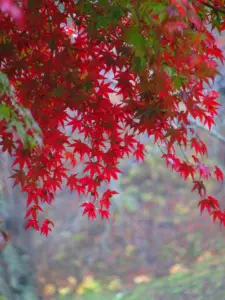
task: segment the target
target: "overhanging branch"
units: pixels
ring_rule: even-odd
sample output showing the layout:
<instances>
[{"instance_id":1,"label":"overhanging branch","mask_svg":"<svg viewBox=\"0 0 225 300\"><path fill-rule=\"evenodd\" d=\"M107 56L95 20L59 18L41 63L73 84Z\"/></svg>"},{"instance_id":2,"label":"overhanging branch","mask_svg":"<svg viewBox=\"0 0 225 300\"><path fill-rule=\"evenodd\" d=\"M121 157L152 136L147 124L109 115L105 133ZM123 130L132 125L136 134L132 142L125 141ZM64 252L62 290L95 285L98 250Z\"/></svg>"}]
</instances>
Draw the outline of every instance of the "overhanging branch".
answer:
<instances>
[{"instance_id":1,"label":"overhanging branch","mask_svg":"<svg viewBox=\"0 0 225 300\"><path fill-rule=\"evenodd\" d=\"M205 6L207 6L207 7L212 9L216 12L219 12L225 14L225 7L216 7L211 4L210 4L206 2L201 3Z\"/></svg>"},{"instance_id":2,"label":"overhanging branch","mask_svg":"<svg viewBox=\"0 0 225 300\"><path fill-rule=\"evenodd\" d=\"M196 120L192 119L193 118L188 118L188 120L190 123L191 124L201 129L202 129L207 132L213 137L215 138L222 143L225 144L225 137L224 137L218 133L214 130L210 130L207 128L202 124Z\"/></svg>"}]
</instances>

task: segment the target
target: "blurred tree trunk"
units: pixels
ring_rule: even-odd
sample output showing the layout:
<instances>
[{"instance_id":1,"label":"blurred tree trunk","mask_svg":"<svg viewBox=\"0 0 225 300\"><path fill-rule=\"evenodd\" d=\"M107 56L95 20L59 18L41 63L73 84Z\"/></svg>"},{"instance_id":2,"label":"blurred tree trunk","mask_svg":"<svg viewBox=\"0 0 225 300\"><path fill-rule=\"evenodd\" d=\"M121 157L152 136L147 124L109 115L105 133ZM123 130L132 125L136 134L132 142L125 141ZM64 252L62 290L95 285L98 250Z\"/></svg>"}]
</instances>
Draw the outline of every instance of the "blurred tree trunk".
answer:
<instances>
[{"instance_id":1,"label":"blurred tree trunk","mask_svg":"<svg viewBox=\"0 0 225 300\"><path fill-rule=\"evenodd\" d=\"M0 262L1 266L0 271L0 294L4 300L34 300L39 299L36 294L35 289L33 283L33 278L31 270L29 267L28 256L24 253L18 248L13 246L10 241L7 246L0 254Z\"/></svg>"},{"instance_id":2,"label":"blurred tree trunk","mask_svg":"<svg viewBox=\"0 0 225 300\"><path fill-rule=\"evenodd\" d=\"M0 196L0 219L4 221L5 228L10 235L10 238L6 246L0 253L0 296L2 296L4 300L36 300L40 299L36 294L33 274L34 270L31 263L32 239L30 231L24 231L24 224L25 200L23 195L16 189L12 189L12 184L9 178L10 174L9 169L9 158L5 153L0 155L0 189L1 187Z\"/></svg>"}]
</instances>

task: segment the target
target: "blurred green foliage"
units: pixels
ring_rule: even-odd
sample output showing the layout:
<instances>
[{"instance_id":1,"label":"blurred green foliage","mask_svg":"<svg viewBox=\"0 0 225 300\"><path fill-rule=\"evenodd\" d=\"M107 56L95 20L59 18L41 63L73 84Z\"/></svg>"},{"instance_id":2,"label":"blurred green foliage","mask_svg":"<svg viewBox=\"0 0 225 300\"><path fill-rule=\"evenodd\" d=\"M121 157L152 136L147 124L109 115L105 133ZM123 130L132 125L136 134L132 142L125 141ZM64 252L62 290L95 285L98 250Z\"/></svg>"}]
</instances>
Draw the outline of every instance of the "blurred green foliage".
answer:
<instances>
[{"instance_id":1,"label":"blurred green foliage","mask_svg":"<svg viewBox=\"0 0 225 300\"><path fill-rule=\"evenodd\" d=\"M38 125L31 114L30 111L18 103L15 96L13 87L11 86L7 77L4 73L0 72L0 95L3 99L0 104L0 120L4 120L7 125L7 131L11 133L15 133L23 143L25 147L33 148L37 144L42 145L41 131ZM9 97L10 101L10 105L4 102L4 97ZM33 134L28 134L28 129L31 133Z\"/></svg>"},{"instance_id":2,"label":"blurred green foliage","mask_svg":"<svg viewBox=\"0 0 225 300\"><path fill-rule=\"evenodd\" d=\"M225 261L221 260L221 267L218 263L223 254L221 252L225 245L223 229L213 224L207 214L201 216L197 207L198 201L198 195L190 192L192 187L191 181L183 182L179 175L166 168L160 153L154 147L147 145L149 153L144 163L134 163L130 160L124 160L121 165L124 174L120 177L119 186L113 186L119 188L120 194L112 203L112 208L115 222L111 221L106 224L100 221L79 223L79 230L71 234L67 231L58 232L61 238L59 245L55 246L50 245L51 257L45 282L43 288L49 284L54 292L61 290L57 299L68 300L76 299L80 300L97 299L108 300L125 299L129 300L144 299L168 300L185 299L203 299L201 295L206 295L210 299L219 299L222 287L218 284L224 280L222 271L225 267ZM67 205L60 209L59 218L63 219L73 212L74 198L69 203L67 197ZM199 262L208 250L211 260L219 258L217 265L213 271L213 263ZM61 278L66 278L72 275L77 283L70 287L67 283L54 285ZM217 181L212 181L208 186L210 192L218 188ZM210 157L211 164L215 164L215 157ZM43 249L43 256L46 250L46 242ZM216 297L211 298L214 290ZM38 257L38 261L42 262L42 257ZM92 275L87 281L87 274ZM211 279L212 270L215 274Z\"/></svg>"},{"instance_id":3,"label":"blurred green foliage","mask_svg":"<svg viewBox=\"0 0 225 300\"><path fill-rule=\"evenodd\" d=\"M61 296L60 300L101 300L143 300L147 299L156 300L179 300L188 299L203 300L207 299L211 300L224 299L225 292L225 288L224 284L225 276L224 270L225 260L224 258L216 259L213 258L201 263L198 263L190 270L165 277L161 279L155 279L150 283L140 284L131 289L120 292L114 293L107 292L107 287L105 293L94 293L90 291L81 296Z\"/></svg>"}]
</instances>

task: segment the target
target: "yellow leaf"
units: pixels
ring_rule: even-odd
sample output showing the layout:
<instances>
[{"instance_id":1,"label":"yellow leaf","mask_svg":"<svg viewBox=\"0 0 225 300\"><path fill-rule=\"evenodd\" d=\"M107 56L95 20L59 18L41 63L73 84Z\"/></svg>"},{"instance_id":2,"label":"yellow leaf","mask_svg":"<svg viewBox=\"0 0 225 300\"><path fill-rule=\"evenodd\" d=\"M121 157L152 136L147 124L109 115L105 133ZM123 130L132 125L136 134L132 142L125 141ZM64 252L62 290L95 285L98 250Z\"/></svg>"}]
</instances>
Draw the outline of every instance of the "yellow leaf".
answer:
<instances>
[{"instance_id":1,"label":"yellow leaf","mask_svg":"<svg viewBox=\"0 0 225 300\"><path fill-rule=\"evenodd\" d=\"M186 272L189 270L182 265L180 264L176 264L170 268L170 274L174 275L174 274Z\"/></svg>"},{"instance_id":2,"label":"yellow leaf","mask_svg":"<svg viewBox=\"0 0 225 300\"><path fill-rule=\"evenodd\" d=\"M67 282L68 280L69 284L74 285L76 285L77 281L78 280L74 277L70 276L67 278Z\"/></svg>"},{"instance_id":3,"label":"yellow leaf","mask_svg":"<svg viewBox=\"0 0 225 300\"><path fill-rule=\"evenodd\" d=\"M143 283L145 282L149 282L153 279L151 277L143 274L144 275L139 275L135 277L134 277L133 281L137 284Z\"/></svg>"},{"instance_id":4,"label":"yellow leaf","mask_svg":"<svg viewBox=\"0 0 225 300\"><path fill-rule=\"evenodd\" d=\"M89 275L85 277L82 283L81 283L76 291L79 295L80 295L84 294L86 290L91 290L97 292L99 292L101 289L98 281L97 281L92 277L94 276Z\"/></svg>"},{"instance_id":5,"label":"yellow leaf","mask_svg":"<svg viewBox=\"0 0 225 300\"><path fill-rule=\"evenodd\" d=\"M65 296L69 294L71 291L72 290L68 287L64 287L66 288L60 288L58 291L61 296Z\"/></svg>"},{"instance_id":6,"label":"yellow leaf","mask_svg":"<svg viewBox=\"0 0 225 300\"><path fill-rule=\"evenodd\" d=\"M212 259L213 256L211 252L210 251L206 251L204 252L197 258L197 262L200 263L201 263L205 261Z\"/></svg>"},{"instance_id":7,"label":"yellow leaf","mask_svg":"<svg viewBox=\"0 0 225 300\"><path fill-rule=\"evenodd\" d=\"M121 288L121 282L120 278L115 278L111 280L108 285L108 289L113 291L116 290L122 289Z\"/></svg>"},{"instance_id":8,"label":"yellow leaf","mask_svg":"<svg viewBox=\"0 0 225 300\"><path fill-rule=\"evenodd\" d=\"M125 255L127 256L131 256L133 253L135 249L135 246L131 245L127 245L126 249L125 250Z\"/></svg>"},{"instance_id":9,"label":"yellow leaf","mask_svg":"<svg viewBox=\"0 0 225 300\"><path fill-rule=\"evenodd\" d=\"M84 74L81 75L80 78L82 80L86 79L88 75L88 72L86 71L85 70Z\"/></svg>"},{"instance_id":10,"label":"yellow leaf","mask_svg":"<svg viewBox=\"0 0 225 300\"><path fill-rule=\"evenodd\" d=\"M44 295L47 296L53 296L55 294L56 290L55 286L52 284L46 284L44 287Z\"/></svg>"}]
</instances>

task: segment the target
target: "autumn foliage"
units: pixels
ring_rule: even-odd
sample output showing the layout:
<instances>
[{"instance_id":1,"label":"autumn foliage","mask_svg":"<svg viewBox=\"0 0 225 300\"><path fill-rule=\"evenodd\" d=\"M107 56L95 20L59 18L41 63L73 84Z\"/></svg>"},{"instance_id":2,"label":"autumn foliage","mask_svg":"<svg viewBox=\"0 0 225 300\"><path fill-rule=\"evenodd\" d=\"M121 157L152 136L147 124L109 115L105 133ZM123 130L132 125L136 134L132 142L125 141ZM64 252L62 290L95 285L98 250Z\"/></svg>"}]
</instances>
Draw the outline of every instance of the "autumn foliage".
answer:
<instances>
[{"instance_id":1,"label":"autumn foliage","mask_svg":"<svg viewBox=\"0 0 225 300\"><path fill-rule=\"evenodd\" d=\"M12 168L15 185L19 184L23 192L27 194L26 228L32 227L47 235L54 225L51 220L42 218L43 202L52 205L56 191L66 185L72 191L85 197L86 202L81 205L83 214L94 220L98 215L103 219L108 219L112 196L118 193L108 187L112 179L118 179L120 160L126 156L135 156L137 160L144 160L145 148L138 139L141 134L146 133L159 145L167 166L178 173L185 179L190 178L193 182L193 190L198 192L200 199L199 205L202 212L205 208L214 219L225 225L225 213L220 207L218 200L208 194L204 182L212 177L223 181L223 174L218 166L211 168L201 163L201 156L207 156L207 147L191 126L191 119L197 120L211 129L219 106L217 92L206 89L213 81L217 73L217 61L225 61L222 52L217 46L211 30L215 28L220 31L225 30L225 17L220 8L224 5L223 1L152 0L146 1L94 1L60 1L46 0L22 1L2 0L0 4L1 14L0 52L2 73L6 74L13 89L15 98L19 105L29 110L42 131L42 144L32 144L28 138L25 144L16 132L9 130L10 118L2 120L0 124L1 143L3 151L8 151L14 160ZM1 93L1 103L9 107L13 106L10 94ZM110 94L115 92L123 99L117 103L111 101ZM110 70L113 74L114 85L107 80L107 74ZM188 153L188 157L179 156L180 149ZM32 137L33 131L27 128L26 134ZM84 167L80 168L80 161Z\"/></svg>"}]
</instances>

